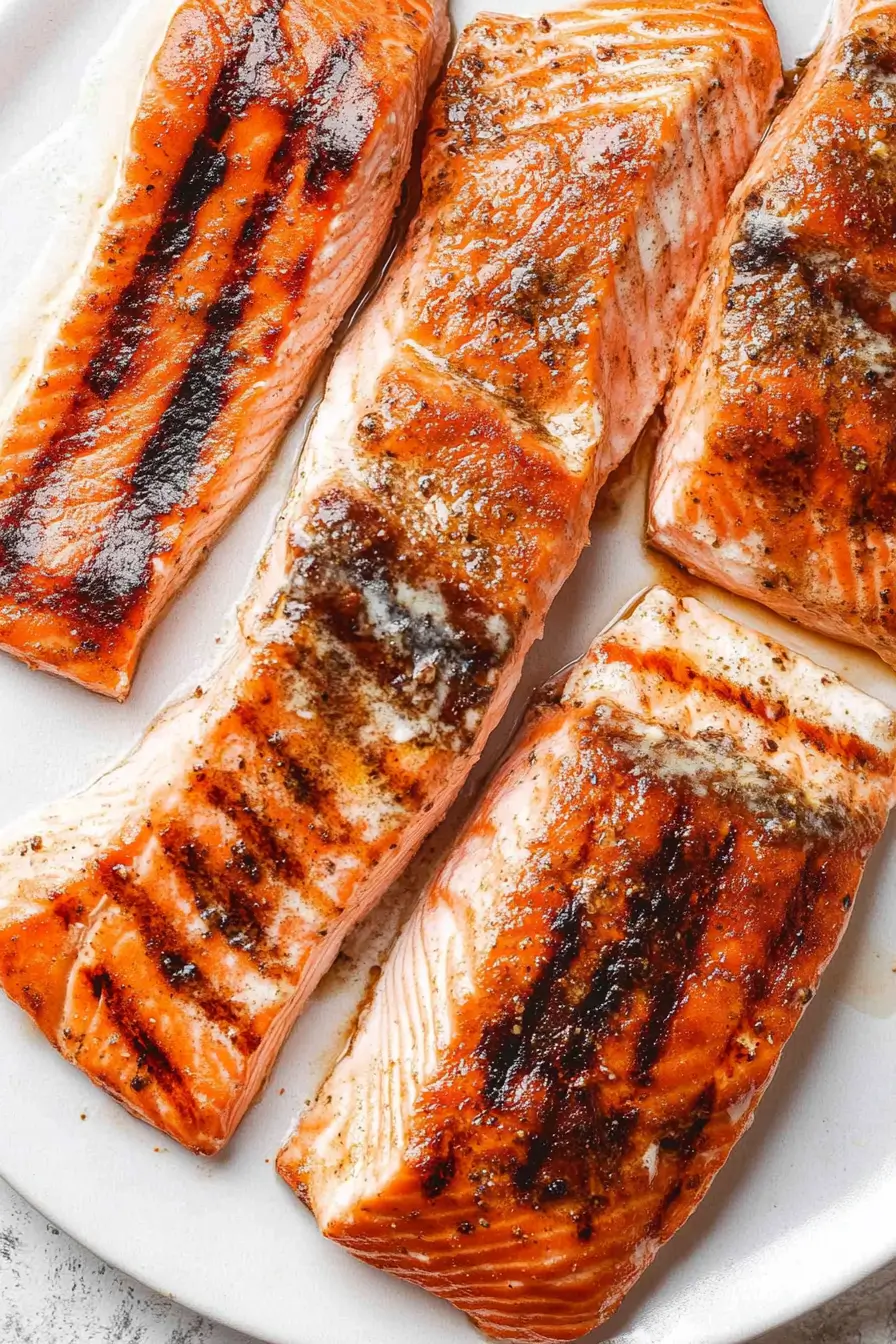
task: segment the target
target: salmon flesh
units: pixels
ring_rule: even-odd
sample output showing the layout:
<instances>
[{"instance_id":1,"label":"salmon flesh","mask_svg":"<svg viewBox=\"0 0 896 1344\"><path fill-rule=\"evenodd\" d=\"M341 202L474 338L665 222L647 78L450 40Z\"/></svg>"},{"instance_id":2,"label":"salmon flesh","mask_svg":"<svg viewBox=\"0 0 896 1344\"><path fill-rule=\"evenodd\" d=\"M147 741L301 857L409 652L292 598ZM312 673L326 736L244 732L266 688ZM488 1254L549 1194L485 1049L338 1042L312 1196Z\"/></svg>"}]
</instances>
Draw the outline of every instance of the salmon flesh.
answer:
<instances>
[{"instance_id":1,"label":"salmon flesh","mask_svg":"<svg viewBox=\"0 0 896 1344\"><path fill-rule=\"evenodd\" d=\"M823 632L868 647L896 667L896 135L896 8L892 3L838 0L828 36L741 186L701 284L701 291L685 335L652 488L651 533L653 541L693 571Z\"/></svg>"},{"instance_id":2,"label":"salmon flesh","mask_svg":"<svg viewBox=\"0 0 896 1344\"><path fill-rule=\"evenodd\" d=\"M145 83L116 189L77 293L44 357L39 358L0 436L0 647L33 665L119 699L125 698L148 630L256 485L308 385L319 358L366 277L390 227L427 87L441 62L447 35L446 0L349 0L309 7L297 0L188 0L177 11Z\"/></svg>"},{"instance_id":3,"label":"salmon flesh","mask_svg":"<svg viewBox=\"0 0 896 1344\"><path fill-rule=\"evenodd\" d=\"M494 1339L572 1341L609 1317L666 1241L694 1210L746 1127L846 925L863 869L896 795L896 714L801 657L689 600L656 589L596 643L551 702L540 706L397 943L351 1044L279 1157L279 1171L312 1209L324 1233L367 1262L448 1298Z\"/></svg>"},{"instance_id":4,"label":"salmon flesh","mask_svg":"<svg viewBox=\"0 0 896 1344\"><path fill-rule=\"evenodd\" d=\"M675 333L693 292L706 242L761 133L780 75L774 32L759 4L643 4L643 26L629 26L630 6L603 5L534 20L487 16L464 34L434 107L424 164L423 204L391 277L335 362L296 486L242 619L239 642L203 694L172 709L128 762L82 796L27 824L0 854L0 981L64 1054L135 1112L197 1151L214 1152L227 1140L263 1080L282 1039L352 926L371 908L453 801L513 693L526 653L585 542L598 485L637 438L666 381Z\"/></svg>"}]
</instances>

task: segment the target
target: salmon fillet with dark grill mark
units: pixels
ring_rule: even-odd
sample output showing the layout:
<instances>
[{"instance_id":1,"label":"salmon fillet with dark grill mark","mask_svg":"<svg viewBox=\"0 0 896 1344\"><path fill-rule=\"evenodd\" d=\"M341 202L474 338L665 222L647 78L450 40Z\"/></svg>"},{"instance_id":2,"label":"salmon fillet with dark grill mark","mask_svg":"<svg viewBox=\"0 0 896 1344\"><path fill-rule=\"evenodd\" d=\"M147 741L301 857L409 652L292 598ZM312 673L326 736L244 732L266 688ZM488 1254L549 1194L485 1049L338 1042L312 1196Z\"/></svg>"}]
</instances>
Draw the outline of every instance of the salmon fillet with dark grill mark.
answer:
<instances>
[{"instance_id":1,"label":"salmon fillet with dark grill mark","mask_svg":"<svg viewBox=\"0 0 896 1344\"><path fill-rule=\"evenodd\" d=\"M320 355L359 289L390 225L426 88L441 59L447 32L445 0L386 0L372 8L357 1L309 10L297 0L190 0L178 9L145 83L117 191L73 305L0 438L0 646L34 665L120 699L127 694L142 645L153 622L257 483L307 387Z\"/></svg>"},{"instance_id":2,"label":"salmon fillet with dark grill mark","mask_svg":"<svg viewBox=\"0 0 896 1344\"><path fill-rule=\"evenodd\" d=\"M436 103L425 157L423 205L391 277L335 362L294 491L242 620L238 644L203 694L172 710L128 762L82 796L25 826L42 847L13 840L0 857L0 981L65 1054L139 1114L195 1149L213 1152L227 1140L263 1079L291 1022L335 956L344 935L373 905L453 801L513 692L526 654L586 538L597 487L633 441L656 403L710 227L759 135L780 74L774 35L761 7L711 5L695 30L673 5L644 5L645 33L633 34L606 6L535 21L487 17L465 33ZM664 321L641 319L656 304Z\"/></svg>"},{"instance_id":3,"label":"salmon fillet with dark grill mark","mask_svg":"<svg viewBox=\"0 0 896 1344\"><path fill-rule=\"evenodd\" d=\"M862 871L896 795L896 714L806 660L688 600L656 589L597 642L558 694L539 708L393 950L353 1041L279 1157L279 1171L311 1208L324 1232L359 1257L450 1300L494 1338L523 1341L573 1340L608 1318L666 1241L694 1210L746 1127L846 925Z\"/></svg>"},{"instance_id":4,"label":"salmon fillet with dark grill mark","mask_svg":"<svg viewBox=\"0 0 896 1344\"><path fill-rule=\"evenodd\" d=\"M651 540L695 572L823 632L868 647L896 666L896 74L896 6L876 0L838 0L828 36L739 189L686 330L652 483Z\"/></svg>"}]
</instances>

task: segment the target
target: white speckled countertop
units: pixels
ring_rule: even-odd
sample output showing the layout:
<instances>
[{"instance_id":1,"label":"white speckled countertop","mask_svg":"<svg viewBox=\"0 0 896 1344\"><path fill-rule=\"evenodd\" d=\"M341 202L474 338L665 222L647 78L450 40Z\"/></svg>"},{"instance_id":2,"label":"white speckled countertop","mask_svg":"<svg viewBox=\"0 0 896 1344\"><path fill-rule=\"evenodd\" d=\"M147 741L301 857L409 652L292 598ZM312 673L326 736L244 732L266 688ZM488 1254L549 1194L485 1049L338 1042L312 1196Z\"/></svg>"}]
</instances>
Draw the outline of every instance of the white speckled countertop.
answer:
<instances>
[{"instance_id":1,"label":"white speckled countertop","mask_svg":"<svg viewBox=\"0 0 896 1344\"><path fill-rule=\"evenodd\" d=\"M0 1181L0 1344L253 1344L246 1337L203 1320L109 1268L49 1224ZM761 1344L896 1344L896 1269L895 1265L805 1320L765 1337Z\"/></svg>"}]
</instances>

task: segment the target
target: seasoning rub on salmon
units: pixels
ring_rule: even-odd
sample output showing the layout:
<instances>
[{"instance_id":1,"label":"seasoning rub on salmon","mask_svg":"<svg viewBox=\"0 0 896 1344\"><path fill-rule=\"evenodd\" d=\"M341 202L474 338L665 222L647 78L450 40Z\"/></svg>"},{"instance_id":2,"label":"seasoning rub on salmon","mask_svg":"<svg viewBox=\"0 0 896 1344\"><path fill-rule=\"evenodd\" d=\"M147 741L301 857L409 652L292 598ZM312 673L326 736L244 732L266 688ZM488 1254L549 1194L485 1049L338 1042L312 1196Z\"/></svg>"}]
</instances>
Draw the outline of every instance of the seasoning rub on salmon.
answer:
<instances>
[{"instance_id":1,"label":"seasoning rub on salmon","mask_svg":"<svg viewBox=\"0 0 896 1344\"><path fill-rule=\"evenodd\" d=\"M127 764L80 798L29 826L40 847L14 842L0 859L0 981L65 1054L138 1113L195 1149L214 1152L231 1135L297 1012L332 960L346 931L372 906L451 803L508 702L527 650L584 543L598 485L633 442L661 392L676 326L692 291L705 239L757 138L779 75L775 39L761 6L648 4L637 7L606 5L534 21L488 16L466 31L437 101L424 163L424 203L392 276L334 365L295 490L243 619L239 645L203 695L174 709Z\"/></svg>"},{"instance_id":2,"label":"seasoning rub on salmon","mask_svg":"<svg viewBox=\"0 0 896 1344\"><path fill-rule=\"evenodd\" d=\"M896 141L896 5L865 0L838 0L827 38L738 193L710 265L685 340L652 487L652 540L692 570L821 631L869 647L896 666Z\"/></svg>"},{"instance_id":3,"label":"seasoning rub on salmon","mask_svg":"<svg viewBox=\"0 0 896 1344\"><path fill-rule=\"evenodd\" d=\"M124 699L149 628L261 476L333 332L361 287L390 226L427 87L441 60L447 35L446 0L351 0L308 6L298 0L189 0L179 7L145 83L115 195L75 298L0 436L0 646L31 664Z\"/></svg>"},{"instance_id":4,"label":"seasoning rub on salmon","mask_svg":"<svg viewBox=\"0 0 896 1344\"><path fill-rule=\"evenodd\" d=\"M689 600L656 589L594 645L553 702L540 708L397 943L352 1043L280 1156L279 1171L313 1209L323 1231L361 1258L450 1299L495 1339L574 1340L609 1317L664 1243L693 1211L745 1128L847 922L862 870L896 795L896 714L801 657Z\"/></svg>"}]
</instances>

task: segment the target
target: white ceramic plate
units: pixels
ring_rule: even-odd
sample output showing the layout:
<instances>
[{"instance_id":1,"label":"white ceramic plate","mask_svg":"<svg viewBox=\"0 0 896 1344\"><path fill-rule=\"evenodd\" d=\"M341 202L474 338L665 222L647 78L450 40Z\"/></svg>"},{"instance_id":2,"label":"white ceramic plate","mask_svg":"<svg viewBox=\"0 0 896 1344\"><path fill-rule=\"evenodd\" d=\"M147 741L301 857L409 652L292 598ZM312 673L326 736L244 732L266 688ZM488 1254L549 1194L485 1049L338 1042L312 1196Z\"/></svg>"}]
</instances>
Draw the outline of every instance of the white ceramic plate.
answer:
<instances>
[{"instance_id":1,"label":"white ceramic plate","mask_svg":"<svg viewBox=\"0 0 896 1344\"><path fill-rule=\"evenodd\" d=\"M367 968L381 953L435 849L432 845L402 888L358 935L299 1023L265 1093L222 1160L205 1162L164 1144L57 1057L19 1011L0 1001L0 1173L52 1219L107 1260L202 1312L277 1344L388 1344L410 1338L448 1344L473 1337L464 1318L427 1296L361 1266L317 1235L313 1222L273 1173L272 1159L297 1112L338 1052ZM892 832L875 857L847 940L789 1051L755 1124L695 1217L664 1253L602 1338L649 1344L720 1344L747 1339L832 1295L896 1255L896 1067L896 851ZM27 158L0 186L0 387L33 336L29 302L65 279L71 246L103 191L103 166L130 96L128 52L163 22L173 0L138 0L138 26L94 76L86 108L62 135L40 143L69 117L86 67L121 19L121 0L0 0L0 173ZM306 426L298 425L268 482L153 637L129 704L119 707L0 658L0 824L84 784L133 742L168 698L209 664L287 486ZM612 484L600 508L593 545L551 618L546 639L529 661L517 711L532 687L579 654L612 615L659 571L642 549L644 452ZM896 680L873 660L811 637L716 593L709 600L780 636L896 705ZM826 0L771 0L789 61L812 48L825 16ZM457 0L456 21L471 17L476 0ZM42 256L38 281L20 282ZM490 756L507 741L512 714Z\"/></svg>"}]
</instances>

